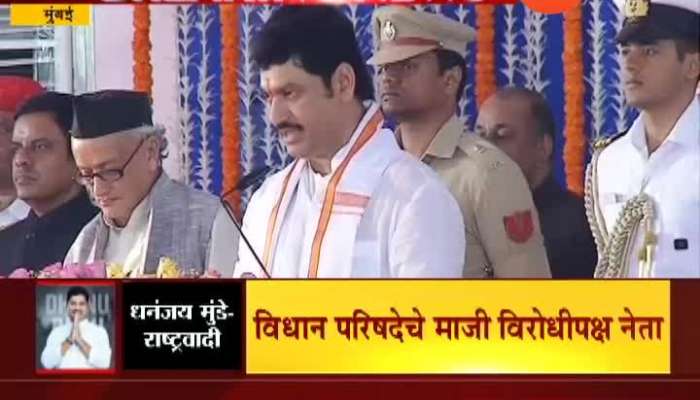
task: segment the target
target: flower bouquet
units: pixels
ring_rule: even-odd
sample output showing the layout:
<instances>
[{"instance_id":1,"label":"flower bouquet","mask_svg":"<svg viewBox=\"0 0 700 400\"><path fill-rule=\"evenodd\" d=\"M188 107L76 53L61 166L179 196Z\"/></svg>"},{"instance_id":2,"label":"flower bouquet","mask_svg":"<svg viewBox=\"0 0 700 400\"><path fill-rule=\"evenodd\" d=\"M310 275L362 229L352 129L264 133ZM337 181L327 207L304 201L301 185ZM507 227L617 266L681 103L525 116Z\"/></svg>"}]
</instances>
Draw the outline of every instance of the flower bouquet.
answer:
<instances>
[{"instance_id":1,"label":"flower bouquet","mask_svg":"<svg viewBox=\"0 0 700 400\"><path fill-rule=\"evenodd\" d=\"M183 269L173 260L167 257L161 257L155 274L142 274L132 270L125 270L122 265L114 263L108 263L101 261L83 264L69 264L55 263L45 267L38 271L25 268L19 268L14 270L7 278L46 278L69 279L100 279L104 278L113 279L138 278L164 278L162 279L175 278L187 279L196 278L220 278L221 274L217 271L213 269L208 269L203 273L197 269Z\"/></svg>"},{"instance_id":2,"label":"flower bouquet","mask_svg":"<svg viewBox=\"0 0 700 400\"><path fill-rule=\"evenodd\" d=\"M84 264L68 264L56 263L49 265L38 271L25 268L19 268L14 270L7 278L47 278L70 279L95 279L106 278L106 265L103 261Z\"/></svg>"}]
</instances>

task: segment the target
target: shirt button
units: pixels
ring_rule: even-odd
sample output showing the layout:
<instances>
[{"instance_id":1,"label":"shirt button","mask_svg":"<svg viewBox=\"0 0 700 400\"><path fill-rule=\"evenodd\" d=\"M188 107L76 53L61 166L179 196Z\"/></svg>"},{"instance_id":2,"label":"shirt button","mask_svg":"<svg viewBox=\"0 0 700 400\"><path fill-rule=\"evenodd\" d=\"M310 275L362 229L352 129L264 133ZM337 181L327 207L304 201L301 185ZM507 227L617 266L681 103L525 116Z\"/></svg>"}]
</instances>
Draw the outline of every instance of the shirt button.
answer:
<instances>
[{"instance_id":1,"label":"shirt button","mask_svg":"<svg viewBox=\"0 0 700 400\"><path fill-rule=\"evenodd\" d=\"M674 242L674 249L677 250L687 250L688 248L688 240L683 238L679 239L675 239Z\"/></svg>"}]
</instances>

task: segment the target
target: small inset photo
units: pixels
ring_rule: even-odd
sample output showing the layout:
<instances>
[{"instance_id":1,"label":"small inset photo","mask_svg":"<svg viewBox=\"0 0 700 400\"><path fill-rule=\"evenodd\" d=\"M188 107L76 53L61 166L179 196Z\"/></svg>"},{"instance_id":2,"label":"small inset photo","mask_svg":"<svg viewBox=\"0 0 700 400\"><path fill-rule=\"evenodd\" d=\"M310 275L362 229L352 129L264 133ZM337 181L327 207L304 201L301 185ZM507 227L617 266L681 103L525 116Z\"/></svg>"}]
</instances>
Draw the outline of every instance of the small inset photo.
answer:
<instances>
[{"instance_id":1,"label":"small inset photo","mask_svg":"<svg viewBox=\"0 0 700 400\"><path fill-rule=\"evenodd\" d=\"M112 374L115 370L114 352L115 334L115 292L113 283L105 282L40 282L36 287L36 365L38 374L62 374L69 373L92 374Z\"/></svg>"}]
</instances>

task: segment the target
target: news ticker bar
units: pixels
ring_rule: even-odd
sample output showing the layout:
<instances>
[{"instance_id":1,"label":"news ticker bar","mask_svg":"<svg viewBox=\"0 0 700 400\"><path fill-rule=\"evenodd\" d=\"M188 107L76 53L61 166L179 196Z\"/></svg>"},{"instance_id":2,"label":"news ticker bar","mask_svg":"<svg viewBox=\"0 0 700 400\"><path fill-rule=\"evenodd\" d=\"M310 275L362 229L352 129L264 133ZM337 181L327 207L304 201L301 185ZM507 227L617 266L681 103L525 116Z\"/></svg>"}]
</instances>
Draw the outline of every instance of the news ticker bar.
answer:
<instances>
[{"instance_id":1,"label":"news ticker bar","mask_svg":"<svg viewBox=\"0 0 700 400\"><path fill-rule=\"evenodd\" d=\"M579 374L637 373L670 374L670 286L668 282L522 281L422 281L404 282L396 281L328 282L252 281L247 284L246 340L247 370L248 374L285 373L342 373L467 374L556 373ZM328 319L325 333L313 331L324 318ZM284 331L275 332L275 318L282 318ZM297 339L296 325L303 327L304 337ZM297 316L316 319L294 321Z\"/></svg>"},{"instance_id":2,"label":"news ticker bar","mask_svg":"<svg viewBox=\"0 0 700 400\"><path fill-rule=\"evenodd\" d=\"M105 293L112 293L113 315L110 340L114 361L105 372L119 378L149 376L149 371L160 371L158 377L182 376L176 372L215 371L218 377L292 374L296 375L417 374L648 374L700 376L699 355L700 316L695 312L700 286L700 281L548 281L526 280L501 281L425 280L203 280L119 281L15 280L1 279L0 284L0 305L14 329L0 329L0 343L14 343L7 351L10 363L0 363L0 380L94 372L47 370L39 358L46 344L40 331L48 332L47 321L63 316L66 288L81 285L104 295L96 297L93 310L107 327L110 319ZM63 290L64 296L50 294Z\"/></svg>"}]
</instances>

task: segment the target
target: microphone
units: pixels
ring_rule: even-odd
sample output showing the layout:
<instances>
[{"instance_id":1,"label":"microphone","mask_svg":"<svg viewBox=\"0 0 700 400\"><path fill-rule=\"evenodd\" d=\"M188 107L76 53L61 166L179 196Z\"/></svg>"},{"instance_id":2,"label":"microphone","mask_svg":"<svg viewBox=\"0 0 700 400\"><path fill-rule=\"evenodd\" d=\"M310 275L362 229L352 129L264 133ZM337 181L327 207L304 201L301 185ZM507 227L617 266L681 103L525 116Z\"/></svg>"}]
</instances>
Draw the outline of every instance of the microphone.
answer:
<instances>
[{"instance_id":1,"label":"microphone","mask_svg":"<svg viewBox=\"0 0 700 400\"><path fill-rule=\"evenodd\" d=\"M235 217L230 205L224 198L235 191L242 191L252 186L265 178L269 172L273 170L273 167L265 166L260 168L256 169L242 177L236 185L219 197L221 203L230 219L233 223L247 247L253 255L257 263L268 279L272 277L265 267L259 256L255 251L252 246Z\"/></svg>"},{"instance_id":2,"label":"microphone","mask_svg":"<svg viewBox=\"0 0 700 400\"><path fill-rule=\"evenodd\" d=\"M252 186L261 180L267 177L268 173L274 170L269 166L264 166L254 170L246 175L240 179L238 183L235 187L224 194L224 197L236 190L242 191Z\"/></svg>"}]
</instances>

